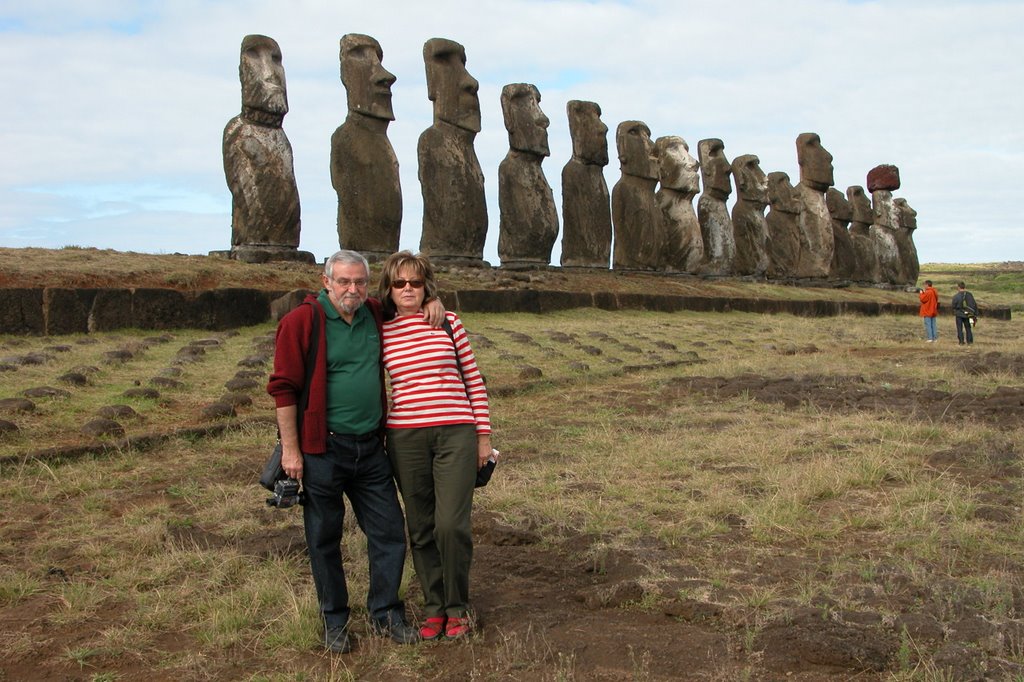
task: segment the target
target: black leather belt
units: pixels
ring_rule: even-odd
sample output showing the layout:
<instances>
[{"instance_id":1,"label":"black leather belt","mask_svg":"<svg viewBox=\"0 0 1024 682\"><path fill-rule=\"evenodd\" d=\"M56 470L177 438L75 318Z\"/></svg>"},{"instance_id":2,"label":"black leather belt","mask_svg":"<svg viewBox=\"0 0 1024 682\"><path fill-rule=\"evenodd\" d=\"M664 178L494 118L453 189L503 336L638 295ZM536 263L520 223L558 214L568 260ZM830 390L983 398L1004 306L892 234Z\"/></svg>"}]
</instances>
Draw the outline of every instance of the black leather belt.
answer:
<instances>
[{"instance_id":1,"label":"black leather belt","mask_svg":"<svg viewBox=\"0 0 1024 682\"><path fill-rule=\"evenodd\" d=\"M329 435L332 437L350 440L357 442L365 442L377 437L379 435L376 431L363 434L351 434L329 431Z\"/></svg>"}]
</instances>

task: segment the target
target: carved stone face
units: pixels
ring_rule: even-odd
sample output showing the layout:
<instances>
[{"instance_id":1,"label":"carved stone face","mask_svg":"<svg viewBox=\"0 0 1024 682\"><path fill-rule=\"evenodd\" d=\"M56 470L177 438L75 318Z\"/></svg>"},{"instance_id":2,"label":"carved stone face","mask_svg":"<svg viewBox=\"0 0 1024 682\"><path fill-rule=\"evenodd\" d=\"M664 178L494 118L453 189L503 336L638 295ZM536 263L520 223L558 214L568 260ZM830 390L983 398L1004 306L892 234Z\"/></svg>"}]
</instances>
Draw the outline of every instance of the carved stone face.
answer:
<instances>
[{"instance_id":1,"label":"carved stone face","mask_svg":"<svg viewBox=\"0 0 1024 682\"><path fill-rule=\"evenodd\" d=\"M242 40L239 69L239 73L242 89L242 102L243 106L274 114L285 115L288 111L286 84L281 51L276 41L271 38L260 35L248 35Z\"/></svg>"},{"instance_id":2,"label":"carved stone face","mask_svg":"<svg viewBox=\"0 0 1024 682\"><path fill-rule=\"evenodd\" d=\"M861 186L850 186L847 190L847 199L850 205L852 222L870 225L873 221L873 210L870 200Z\"/></svg>"},{"instance_id":3,"label":"carved stone face","mask_svg":"<svg viewBox=\"0 0 1024 682\"><path fill-rule=\"evenodd\" d=\"M688 145L683 138L676 136L665 136L657 139L654 146L655 155L658 161L660 182L663 187L673 189L693 196L699 192L699 164L690 153Z\"/></svg>"},{"instance_id":4,"label":"carved stone face","mask_svg":"<svg viewBox=\"0 0 1024 682\"><path fill-rule=\"evenodd\" d=\"M800 182L809 187L824 192L834 184L833 156L821 145L820 137L814 133L804 133L799 135L796 142L798 162L800 169Z\"/></svg>"},{"instance_id":5,"label":"carved stone face","mask_svg":"<svg viewBox=\"0 0 1024 682\"><path fill-rule=\"evenodd\" d=\"M424 46L424 54L429 99L434 103L434 117L436 121L443 121L471 132L478 132L482 129L478 94L479 82L469 74L465 67L466 61L465 50L461 44L446 39L434 38L427 41Z\"/></svg>"},{"instance_id":6,"label":"carved stone face","mask_svg":"<svg viewBox=\"0 0 1024 682\"><path fill-rule=\"evenodd\" d=\"M510 84L503 88L501 99L505 125L509 135L509 144L512 149L542 156L549 156L548 129L550 121L540 108L540 94L536 87L530 84Z\"/></svg>"},{"instance_id":7,"label":"carved stone face","mask_svg":"<svg viewBox=\"0 0 1024 682\"><path fill-rule=\"evenodd\" d=\"M600 120L601 110L597 103L573 100L567 104L570 134L573 146L573 156L582 163L590 165L606 166L609 161L607 137L608 127Z\"/></svg>"},{"instance_id":8,"label":"carved stone face","mask_svg":"<svg viewBox=\"0 0 1024 682\"><path fill-rule=\"evenodd\" d=\"M768 197L773 210L790 213L797 213L799 209L794 194L794 190L789 177L785 172L772 172L767 175Z\"/></svg>"},{"instance_id":9,"label":"carved stone face","mask_svg":"<svg viewBox=\"0 0 1024 682\"><path fill-rule=\"evenodd\" d=\"M616 135L617 150L622 174L649 179L658 179L658 174L657 160L653 157L653 147L648 126L641 121L626 121L619 124Z\"/></svg>"},{"instance_id":10,"label":"carved stone face","mask_svg":"<svg viewBox=\"0 0 1024 682\"><path fill-rule=\"evenodd\" d=\"M759 165L759 158L755 155L741 155L732 162L732 171L739 197L745 200L763 204L768 204L768 196L767 177Z\"/></svg>"},{"instance_id":11,"label":"carved stone face","mask_svg":"<svg viewBox=\"0 0 1024 682\"><path fill-rule=\"evenodd\" d=\"M832 187L826 193L826 205L832 219L848 224L851 220L852 216L852 209L844 194L839 190Z\"/></svg>"},{"instance_id":12,"label":"carved stone face","mask_svg":"<svg viewBox=\"0 0 1024 682\"><path fill-rule=\"evenodd\" d=\"M724 200L731 194L732 189L730 180L731 166L724 153L724 144L720 139L713 138L702 140L698 144L698 153L705 194Z\"/></svg>"},{"instance_id":13,"label":"carved stone face","mask_svg":"<svg viewBox=\"0 0 1024 682\"><path fill-rule=\"evenodd\" d=\"M382 66L382 50L378 42L372 37L359 34L347 34L340 39L341 79L347 91L348 107L349 111L385 120L394 120L391 87L397 78Z\"/></svg>"},{"instance_id":14,"label":"carved stone face","mask_svg":"<svg viewBox=\"0 0 1024 682\"><path fill-rule=\"evenodd\" d=\"M907 202L905 198L898 198L893 201L896 207L900 227L907 230L915 230L917 227L917 219L916 221L917 212Z\"/></svg>"}]
</instances>

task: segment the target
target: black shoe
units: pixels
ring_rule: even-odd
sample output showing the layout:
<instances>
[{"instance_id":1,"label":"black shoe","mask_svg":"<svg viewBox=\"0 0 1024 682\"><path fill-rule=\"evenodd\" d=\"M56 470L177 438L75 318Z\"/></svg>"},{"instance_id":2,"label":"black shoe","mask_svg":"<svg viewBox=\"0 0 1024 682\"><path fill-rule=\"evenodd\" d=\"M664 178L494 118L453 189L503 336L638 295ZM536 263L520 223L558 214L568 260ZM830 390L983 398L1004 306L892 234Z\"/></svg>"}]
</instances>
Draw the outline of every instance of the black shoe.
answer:
<instances>
[{"instance_id":1,"label":"black shoe","mask_svg":"<svg viewBox=\"0 0 1024 682\"><path fill-rule=\"evenodd\" d=\"M331 652L344 654L351 652L351 643L346 626L339 626L337 627L327 627L325 630L325 648Z\"/></svg>"},{"instance_id":2,"label":"black shoe","mask_svg":"<svg viewBox=\"0 0 1024 682\"><path fill-rule=\"evenodd\" d=\"M390 624L377 624L374 628L375 632L380 635L386 635L394 642L400 644L414 644L421 640L418 629L403 621Z\"/></svg>"}]
</instances>

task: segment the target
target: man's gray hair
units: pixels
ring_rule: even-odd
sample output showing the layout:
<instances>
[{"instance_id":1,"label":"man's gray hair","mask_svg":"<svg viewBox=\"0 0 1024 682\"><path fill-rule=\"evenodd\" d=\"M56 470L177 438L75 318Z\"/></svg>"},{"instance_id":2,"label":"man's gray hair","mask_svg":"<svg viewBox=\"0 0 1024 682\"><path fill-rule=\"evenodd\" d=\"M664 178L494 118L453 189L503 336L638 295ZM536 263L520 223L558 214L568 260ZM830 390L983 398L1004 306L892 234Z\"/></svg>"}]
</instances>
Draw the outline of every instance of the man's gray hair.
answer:
<instances>
[{"instance_id":1,"label":"man's gray hair","mask_svg":"<svg viewBox=\"0 0 1024 682\"><path fill-rule=\"evenodd\" d=\"M324 274L328 279L333 279L333 268L336 263L341 263L351 265L361 264L364 268L368 278L370 271L368 261L360 253L350 250L341 250L336 252L325 261Z\"/></svg>"}]
</instances>

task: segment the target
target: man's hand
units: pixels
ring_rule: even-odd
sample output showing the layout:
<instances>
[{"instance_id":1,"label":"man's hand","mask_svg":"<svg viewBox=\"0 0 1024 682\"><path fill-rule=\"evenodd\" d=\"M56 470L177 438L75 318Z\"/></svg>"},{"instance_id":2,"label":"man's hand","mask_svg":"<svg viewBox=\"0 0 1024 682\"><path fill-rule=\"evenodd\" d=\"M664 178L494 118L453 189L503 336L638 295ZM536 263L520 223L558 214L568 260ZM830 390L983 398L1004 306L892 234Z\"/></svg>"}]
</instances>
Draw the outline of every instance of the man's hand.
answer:
<instances>
[{"instance_id":1,"label":"man's hand","mask_svg":"<svg viewBox=\"0 0 1024 682\"><path fill-rule=\"evenodd\" d=\"M438 297L424 303L423 307L424 317L427 323L434 328L440 328L445 318L445 309Z\"/></svg>"},{"instance_id":2,"label":"man's hand","mask_svg":"<svg viewBox=\"0 0 1024 682\"><path fill-rule=\"evenodd\" d=\"M294 404L289 406L277 408L276 414L282 447L282 456L281 460L282 468L288 476L297 480L301 480L303 473L303 462L297 426L297 408Z\"/></svg>"},{"instance_id":3,"label":"man's hand","mask_svg":"<svg viewBox=\"0 0 1024 682\"><path fill-rule=\"evenodd\" d=\"M298 480L302 480L303 470L303 461L301 451L297 448L283 448L281 461L284 472L291 478Z\"/></svg>"}]
</instances>

